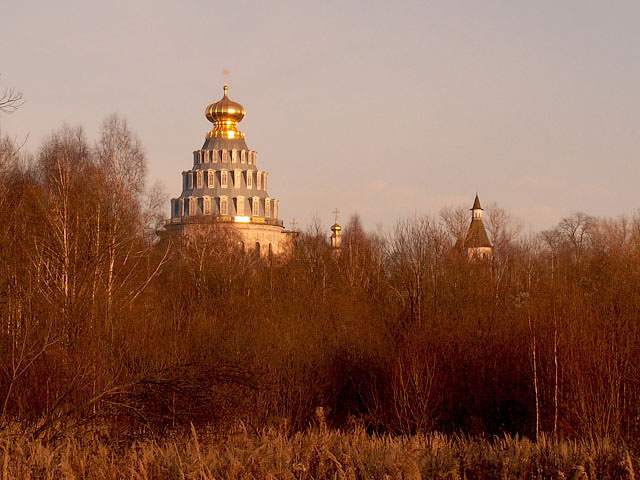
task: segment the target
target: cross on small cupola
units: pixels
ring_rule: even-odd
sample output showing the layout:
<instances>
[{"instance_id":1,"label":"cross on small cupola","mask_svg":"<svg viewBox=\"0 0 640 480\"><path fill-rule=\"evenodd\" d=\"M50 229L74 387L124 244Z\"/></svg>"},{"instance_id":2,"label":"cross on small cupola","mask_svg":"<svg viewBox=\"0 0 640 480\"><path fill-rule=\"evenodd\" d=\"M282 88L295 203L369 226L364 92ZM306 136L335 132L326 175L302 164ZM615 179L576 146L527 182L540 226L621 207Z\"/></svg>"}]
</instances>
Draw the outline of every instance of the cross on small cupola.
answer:
<instances>
[{"instance_id":1,"label":"cross on small cupola","mask_svg":"<svg viewBox=\"0 0 640 480\"><path fill-rule=\"evenodd\" d=\"M338 221L338 216L340 212L337 208L333 210L334 216L334 223L331 227L332 234L330 237L331 248L340 248L342 240L341 233L342 228Z\"/></svg>"}]
</instances>

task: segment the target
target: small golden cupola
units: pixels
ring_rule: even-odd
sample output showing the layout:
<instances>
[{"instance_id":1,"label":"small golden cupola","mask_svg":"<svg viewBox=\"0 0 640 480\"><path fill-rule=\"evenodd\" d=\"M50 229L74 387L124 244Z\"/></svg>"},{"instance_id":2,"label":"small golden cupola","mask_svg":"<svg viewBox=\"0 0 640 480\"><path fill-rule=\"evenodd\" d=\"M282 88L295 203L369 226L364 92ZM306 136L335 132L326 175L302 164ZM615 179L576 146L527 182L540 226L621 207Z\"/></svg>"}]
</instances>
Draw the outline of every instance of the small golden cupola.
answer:
<instances>
[{"instance_id":1,"label":"small golden cupola","mask_svg":"<svg viewBox=\"0 0 640 480\"><path fill-rule=\"evenodd\" d=\"M244 138L244 133L237 129L237 125L244 117L246 113L245 108L240 104L229 99L228 96L228 87L225 83L224 88L224 94L222 99L209 105L205 111L206 118L213 123L214 128L207 133L207 138L214 138L235 139Z\"/></svg>"}]
</instances>

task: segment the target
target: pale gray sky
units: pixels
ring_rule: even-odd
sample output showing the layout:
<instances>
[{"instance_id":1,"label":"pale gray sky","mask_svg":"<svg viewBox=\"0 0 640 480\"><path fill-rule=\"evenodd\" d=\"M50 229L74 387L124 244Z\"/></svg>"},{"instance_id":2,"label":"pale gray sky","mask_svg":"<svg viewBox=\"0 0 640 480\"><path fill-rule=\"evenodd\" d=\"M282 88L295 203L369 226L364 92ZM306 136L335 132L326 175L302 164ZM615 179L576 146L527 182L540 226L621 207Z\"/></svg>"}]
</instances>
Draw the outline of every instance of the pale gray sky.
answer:
<instances>
[{"instance_id":1,"label":"pale gray sky","mask_svg":"<svg viewBox=\"0 0 640 480\"><path fill-rule=\"evenodd\" d=\"M316 213L324 223L331 224L331 210L338 206L343 220L358 211L367 227L391 227L396 219L414 213L434 214L445 205L471 205L476 189L484 203L497 202L536 229L547 228L577 209L596 215L631 213L640 206L640 2L572 0L500 1L224 1L54 1L7 0L2 7L0 85L20 88L28 102L13 115L0 117L0 130L22 139L29 134L27 149L36 151L43 139L65 122L84 126L90 139L96 138L100 122L113 111L123 115L147 147L150 181L162 180L170 197L179 196L182 170L188 169L211 124L204 118L204 107L222 96L222 69L230 69L230 98L243 104L248 114L240 125L250 148L259 151L259 166L270 172L269 194L281 199L280 215L288 223L294 217L304 226Z\"/></svg>"}]
</instances>

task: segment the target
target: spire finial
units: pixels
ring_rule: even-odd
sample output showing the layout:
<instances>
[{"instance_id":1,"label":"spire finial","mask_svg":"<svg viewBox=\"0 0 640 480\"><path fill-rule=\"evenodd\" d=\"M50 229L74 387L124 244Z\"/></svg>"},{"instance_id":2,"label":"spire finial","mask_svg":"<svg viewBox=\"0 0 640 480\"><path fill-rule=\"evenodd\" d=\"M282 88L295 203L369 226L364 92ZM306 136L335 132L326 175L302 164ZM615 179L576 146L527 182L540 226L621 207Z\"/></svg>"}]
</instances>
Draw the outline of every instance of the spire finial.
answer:
<instances>
[{"instance_id":1,"label":"spire finial","mask_svg":"<svg viewBox=\"0 0 640 480\"><path fill-rule=\"evenodd\" d=\"M223 70L224 82L224 95L227 96L228 92L228 84L229 70L225 69Z\"/></svg>"},{"instance_id":2,"label":"spire finial","mask_svg":"<svg viewBox=\"0 0 640 480\"><path fill-rule=\"evenodd\" d=\"M334 213L334 219L335 223L337 223L338 217L338 216L340 212L337 208L335 208L332 213Z\"/></svg>"},{"instance_id":3,"label":"spire finial","mask_svg":"<svg viewBox=\"0 0 640 480\"><path fill-rule=\"evenodd\" d=\"M472 207L471 210L482 210L479 199L478 193L476 191L476 194L474 202Z\"/></svg>"}]
</instances>

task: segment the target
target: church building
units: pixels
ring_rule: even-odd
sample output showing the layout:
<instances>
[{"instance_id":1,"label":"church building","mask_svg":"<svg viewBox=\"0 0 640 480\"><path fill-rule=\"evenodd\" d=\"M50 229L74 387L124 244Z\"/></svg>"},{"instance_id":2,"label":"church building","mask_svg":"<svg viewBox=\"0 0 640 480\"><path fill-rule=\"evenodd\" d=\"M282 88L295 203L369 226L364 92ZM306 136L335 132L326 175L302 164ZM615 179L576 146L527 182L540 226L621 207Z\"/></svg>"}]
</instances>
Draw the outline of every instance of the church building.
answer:
<instances>
[{"instance_id":1,"label":"church building","mask_svg":"<svg viewBox=\"0 0 640 480\"><path fill-rule=\"evenodd\" d=\"M482 218L482 210L477 192L471 211L472 212L470 225L462 245L467 252L469 259L491 259L493 255L493 247L489 239L484 226Z\"/></svg>"},{"instance_id":2,"label":"church building","mask_svg":"<svg viewBox=\"0 0 640 480\"><path fill-rule=\"evenodd\" d=\"M283 230L283 222L278 218L279 200L268 195L268 172L259 169L257 152L247 148L244 133L236 128L247 112L241 104L228 99L228 87L225 83L223 99L209 105L204 112L206 117L214 126L207 134L202 148L193 152L193 167L182 172L182 192L180 196L171 200L171 217L165 228L170 232L186 235L204 225L216 224L234 230L239 236L246 251L252 250L262 256L285 253L291 243L291 235Z\"/></svg>"}]
</instances>

